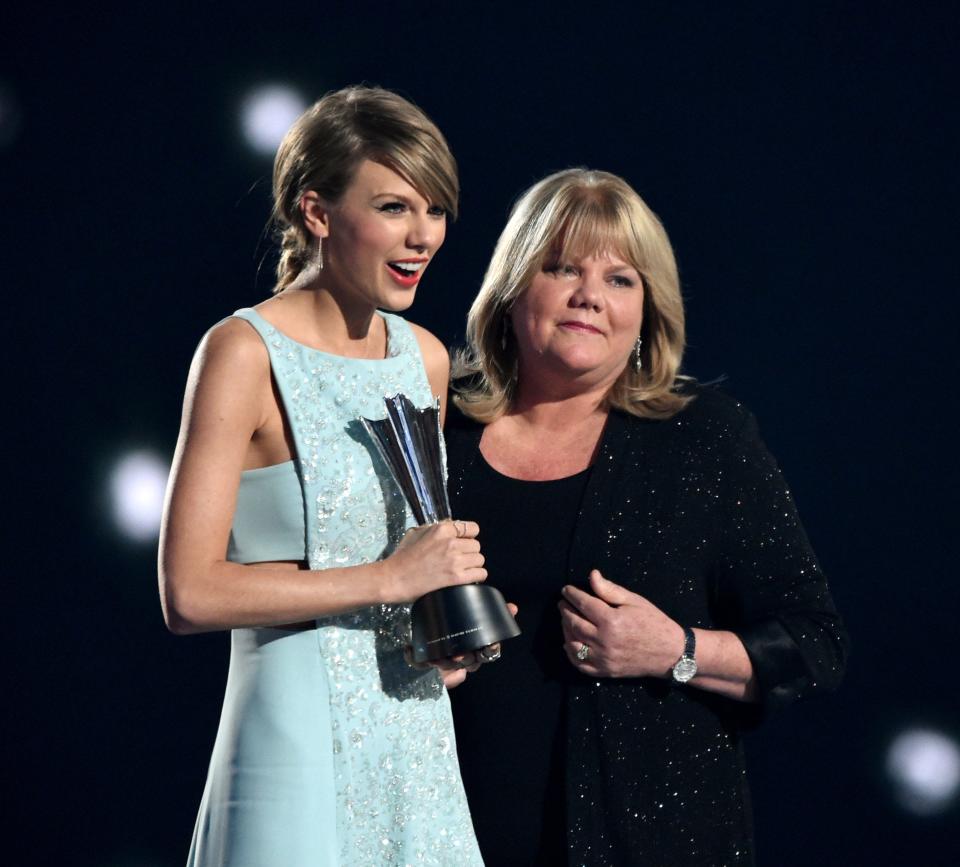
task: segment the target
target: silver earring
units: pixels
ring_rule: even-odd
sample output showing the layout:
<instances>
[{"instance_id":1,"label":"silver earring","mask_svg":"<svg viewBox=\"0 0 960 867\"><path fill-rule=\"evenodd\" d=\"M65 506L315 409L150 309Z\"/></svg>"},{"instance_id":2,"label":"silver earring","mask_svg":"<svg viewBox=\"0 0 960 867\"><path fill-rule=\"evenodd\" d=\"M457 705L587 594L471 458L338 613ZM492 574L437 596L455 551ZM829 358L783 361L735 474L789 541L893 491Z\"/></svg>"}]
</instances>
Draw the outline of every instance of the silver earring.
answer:
<instances>
[{"instance_id":1,"label":"silver earring","mask_svg":"<svg viewBox=\"0 0 960 867\"><path fill-rule=\"evenodd\" d=\"M642 337L638 336L635 344L634 355L634 366L635 372L639 373L642 368L642 359L641 355L642 343Z\"/></svg>"},{"instance_id":2,"label":"silver earring","mask_svg":"<svg viewBox=\"0 0 960 867\"><path fill-rule=\"evenodd\" d=\"M318 237L317 254L316 259L318 270L322 271L324 267L323 252L322 243L323 239L322 236Z\"/></svg>"}]
</instances>

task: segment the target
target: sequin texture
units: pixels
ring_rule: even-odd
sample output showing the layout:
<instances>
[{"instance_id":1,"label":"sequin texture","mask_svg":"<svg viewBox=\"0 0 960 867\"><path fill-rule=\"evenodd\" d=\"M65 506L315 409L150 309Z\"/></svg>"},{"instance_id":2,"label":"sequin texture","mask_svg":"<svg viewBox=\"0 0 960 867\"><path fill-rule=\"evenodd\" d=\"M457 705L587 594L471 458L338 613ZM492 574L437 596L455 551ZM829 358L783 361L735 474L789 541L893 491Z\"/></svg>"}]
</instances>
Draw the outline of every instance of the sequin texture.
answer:
<instances>
[{"instance_id":1,"label":"sequin texture","mask_svg":"<svg viewBox=\"0 0 960 867\"><path fill-rule=\"evenodd\" d=\"M570 865L745 865L755 861L742 735L776 710L802 698L837 687L845 667L848 639L781 473L760 438L752 414L716 389L690 387L696 398L670 421L641 419L614 412L610 416L577 521L565 581L581 585L591 568L643 596L683 626L730 630L741 639L754 665L762 700L759 704L742 704L691 686L678 686L665 679L571 677L565 701L565 746L561 758L566 794L566 837ZM480 427L448 420L452 497L464 513L469 511ZM533 522L524 521L522 497L497 502L529 530ZM505 569L495 582L510 599L510 576ZM526 538L525 545L546 545L550 539ZM523 774L522 744L517 751L517 774ZM483 526L484 514L470 514Z\"/></svg>"},{"instance_id":2,"label":"sequin texture","mask_svg":"<svg viewBox=\"0 0 960 867\"><path fill-rule=\"evenodd\" d=\"M470 867L482 865L459 775L448 696L435 670L414 670L404 660L404 646L410 642L409 605L381 605L316 621L316 628L283 641L313 640L312 657L301 662L326 692L330 720L281 719L300 738L314 739L324 762L332 755L333 780L319 782L332 788L336 807L336 859L328 860L319 851L311 864L368 865L424 865ZM296 445L298 470L304 495L308 562L312 569L349 566L380 560L389 554L414 521L404 499L358 419L385 417L384 396L404 392L420 407L433 401L414 334L401 318L383 313L388 328L388 357L380 360L351 359L330 355L296 343L248 311L240 311L263 336ZM330 816L316 816L317 825L331 825Z\"/></svg>"}]
</instances>

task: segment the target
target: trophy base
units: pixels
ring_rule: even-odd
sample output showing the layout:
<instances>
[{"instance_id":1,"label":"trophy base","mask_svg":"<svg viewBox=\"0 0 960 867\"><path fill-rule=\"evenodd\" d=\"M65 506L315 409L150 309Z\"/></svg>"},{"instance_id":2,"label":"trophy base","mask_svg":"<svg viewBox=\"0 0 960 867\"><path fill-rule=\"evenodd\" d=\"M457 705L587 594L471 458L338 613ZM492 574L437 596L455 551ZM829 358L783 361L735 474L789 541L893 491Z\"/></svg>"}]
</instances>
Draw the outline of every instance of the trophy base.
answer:
<instances>
[{"instance_id":1,"label":"trophy base","mask_svg":"<svg viewBox=\"0 0 960 867\"><path fill-rule=\"evenodd\" d=\"M424 595L414 602L411 613L413 643L412 656L416 663L431 662L469 652L519 635L520 631L501 594L495 587L481 584L471 584L443 588Z\"/></svg>"}]
</instances>

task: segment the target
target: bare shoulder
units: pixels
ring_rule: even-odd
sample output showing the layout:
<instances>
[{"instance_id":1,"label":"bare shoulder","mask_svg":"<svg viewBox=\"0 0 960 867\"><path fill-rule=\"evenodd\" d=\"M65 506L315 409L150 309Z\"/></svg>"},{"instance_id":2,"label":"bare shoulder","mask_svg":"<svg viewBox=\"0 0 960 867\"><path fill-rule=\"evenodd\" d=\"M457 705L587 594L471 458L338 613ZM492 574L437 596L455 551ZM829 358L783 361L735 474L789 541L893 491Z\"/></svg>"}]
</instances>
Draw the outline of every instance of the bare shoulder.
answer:
<instances>
[{"instance_id":1,"label":"bare shoulder","mask_svg":"<svg viewBox=\"0 0 960 867\"><path fill-rule=\"evenodd\" d=\"M203 337L198 347L194 362L195 369L217 373L221 372L230 374L232 378L248 379L268 375L270 367L268 352L262 340L253 327L243 320L232 317L222 321L210 329Z\"/></svg>"},{"instance_id":2,"label":"bare shoulder","mask_svg":"<svg viewBox=\"0 0 960 867\"><path fill-rule=\"evenodd\" d=\"M417 340L428 373L432 377L434 373L441 374L445 377L449 376L450 363L447 348L436 336L426 329L412 322L408 322Z\"/></svg>"},{"instance_id":3,"label":"bare shoulder","mask_svg":"<svg viewBox=\"0 0 960 867\"><path fill-rule=\"evenodd\" d=\"M450 359L446 348L442 342L426 329L413 323L409 323L418 342L422 357L426 374L432 393L439 398L440 406L441 423L445 420L450 370Z\"/></svg>"},{"instance_id":4,"label":"bare shoulder","mask_svg":"<svg viewBox=\"0 0 960 867\"><path fill-rule=\"evenodd\" d=\"M270 362L266 347L256 331L245 321L235 318L229 318L212 327L202 338L194 356L188 379L184 407L185 419L189 420L192 429L203 421L220 422L228 418L245 419L238 427L257 426L263 414L266 399L270 392Z\"/></svg>"}]
</instances>

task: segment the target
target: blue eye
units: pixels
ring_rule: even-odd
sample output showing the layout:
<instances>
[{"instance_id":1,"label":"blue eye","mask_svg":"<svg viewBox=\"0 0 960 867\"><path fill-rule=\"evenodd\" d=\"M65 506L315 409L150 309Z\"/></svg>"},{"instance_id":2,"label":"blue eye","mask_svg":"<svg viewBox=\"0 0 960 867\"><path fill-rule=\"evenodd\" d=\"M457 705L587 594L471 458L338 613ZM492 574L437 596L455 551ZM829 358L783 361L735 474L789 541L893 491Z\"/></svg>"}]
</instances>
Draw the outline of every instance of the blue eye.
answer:
<instances>
[{"instance_id":1,"label":"blue eye","mask_svg":"<svg viewBox=\"0 0 960 867\"><path fill-rule=\"evenodd\" d=\"M446 209L441 206L436 205L432 206L428 209L428 215L436 217L441 217L445 218L447 214Z\"/></svg>"},{"instance_id":2,"label":"blue eye","mask_svg":"<svg viewBox=\"0 0 960 867\"><path fill-rule=\"evenodd\" d=\"M563 277L576 276L579 272L577 268L571 264L555 262L546 262L542 267L542 271L558 277Z\"/></svg>"},{"instance_id":3,"label":"blue eye","mask_svg":"<svg viewBox=\"0 0 960 867\"><path fill-rule=\"evenodd\" d=\"M615 275L611 278L611 282L616 286L622 288L629 288L633 286L635 282L631 279L620 275Z\"/></svg>"},{"instance_id":4,"label":"blue eye","mask_svg":"<svg viewBox=\"0 0 960 867\"><path fill-rule=\"evenodd\" d=\"M402 212L406 209L406 205L404 203L397 201L389 202L383 204L378 207L378 211L385 213L397 214Z\"/></svg>"}]
</instances>

